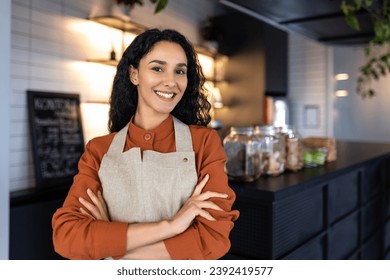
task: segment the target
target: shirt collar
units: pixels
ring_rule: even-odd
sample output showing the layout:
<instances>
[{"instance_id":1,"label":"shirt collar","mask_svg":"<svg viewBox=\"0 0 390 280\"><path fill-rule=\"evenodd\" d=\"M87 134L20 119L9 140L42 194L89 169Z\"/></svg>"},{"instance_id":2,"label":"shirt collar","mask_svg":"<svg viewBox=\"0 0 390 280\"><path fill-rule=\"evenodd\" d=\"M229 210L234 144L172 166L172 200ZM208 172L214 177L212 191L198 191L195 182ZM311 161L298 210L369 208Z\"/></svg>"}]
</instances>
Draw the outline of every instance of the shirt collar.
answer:
<instances>
[{"instance_id":1,"label":"shirt collar","mask_svg":"<svg viewBox=\"0 0 390 280\"><path fill-rule=\"evenodd\" d=\"M169 115L159 126L151 130L147 130L139 127L135 125L133 121L134 117L134 115L130 120L129 129L127 133L127 137L133 142L136 143L140 143L144 142L144 136L147 132L148 133L152 135L154 139L154 141L158 141L166 138L174 132L174 128L173 119L172 115Z\"/></svg>"}]
</instances>

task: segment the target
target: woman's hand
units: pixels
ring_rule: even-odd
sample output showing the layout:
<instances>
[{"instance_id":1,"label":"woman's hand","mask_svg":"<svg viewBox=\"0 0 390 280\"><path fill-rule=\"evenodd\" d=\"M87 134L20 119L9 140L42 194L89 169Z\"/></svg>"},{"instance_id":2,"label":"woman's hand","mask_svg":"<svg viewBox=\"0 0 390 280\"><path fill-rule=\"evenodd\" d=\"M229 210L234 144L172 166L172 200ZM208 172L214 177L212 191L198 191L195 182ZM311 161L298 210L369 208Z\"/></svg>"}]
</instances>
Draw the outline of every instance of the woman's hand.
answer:
<instances>
[{"instance_id":1,"label":"woman's hand","mask_svg":"<svg viewBox=\"0 0 390 280\"><path fill-rule=\"evenodd\" d=\"M78 198L80 202L86 209L90 211L90 213L87 212L84 208L80 208L80 212L94 219L94 220L98 220L109 221L109 217L107 207L103 197L100 191L99 190L97 196L94 194L92 190L88 188L87 191L88 196L89 196L93 203L91 203L81 197Z\"/></svg>"},{"instance_id":2,"label":"woman's hand","mask_svg":"<svg viewBox=\"0 0 390 280\"><path fill-rule=\"evenodd\" d=\"M208 173L197 185L194 190L193 194L191 196L173 218L169 222L177 235L185 231L192 223L196 216L200 216L206 219L211 221L215 221L215 218L211 216L209 212L203 209L212 209L220 211L225 211L212 201L208 201L208 199L213 198L227 198L229 195L220 193L208 191L204 193L201 193L206 184L209 179Z\"/></svg>"}]
</instances>

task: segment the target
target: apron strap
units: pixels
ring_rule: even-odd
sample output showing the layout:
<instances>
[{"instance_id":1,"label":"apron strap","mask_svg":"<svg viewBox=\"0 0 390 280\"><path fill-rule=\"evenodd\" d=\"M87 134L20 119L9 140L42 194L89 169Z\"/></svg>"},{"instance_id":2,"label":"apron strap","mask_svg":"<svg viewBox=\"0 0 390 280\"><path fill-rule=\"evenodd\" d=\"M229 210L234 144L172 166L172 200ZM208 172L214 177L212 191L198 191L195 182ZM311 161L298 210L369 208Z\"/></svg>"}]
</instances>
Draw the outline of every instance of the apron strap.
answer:
<instances>
[{"instance_id":1,"label":"apron strap","mask_svg":"<svg viewBox=\"0 0 390 280\"><path fill-rule=\"evenodd\" d=\"M189 126L185 124L173 116L172 115L174 123L175 135L176 152L193 152L192 140L191 135L189 128Z\"/></svg>"},{"instance_id":2,"label":"apron strap","mask_svg":"<svg viewBox=\"0 0 390 280\"><path fill-rule=\"evenodd\" d=\"M125 145L126 137L129 125L129 123L126 125L115 135L111 145L110 146L107 153L113 153L117 154L118 153L122 153Z\"/></svg>"}]
</instances>

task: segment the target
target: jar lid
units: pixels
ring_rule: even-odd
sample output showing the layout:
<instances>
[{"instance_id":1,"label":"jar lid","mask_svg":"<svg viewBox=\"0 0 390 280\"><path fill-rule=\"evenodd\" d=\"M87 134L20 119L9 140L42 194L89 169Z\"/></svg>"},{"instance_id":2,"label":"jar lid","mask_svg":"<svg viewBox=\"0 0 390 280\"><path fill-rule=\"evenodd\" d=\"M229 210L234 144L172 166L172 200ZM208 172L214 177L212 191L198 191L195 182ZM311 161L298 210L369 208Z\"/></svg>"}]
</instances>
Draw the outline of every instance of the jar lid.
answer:
<instances>
[{"instance_id":1,"label":"jar lid","mask_svg":"<svg viewBox=\"0 0 390 280\"><path fill-rule=\"evenodd\" d=\"M281 132L286 134L290 136L290 137L295 136L299 136L299 134L295 126L291 125L286 125L282 127L281 128Z\"/></svg>"},{"instance_id":2,"label":"jar lid","mask_svg":"<svg viewBox=\"0 0 390 280\"><path fill-rule=\"evenodd\" d=\"M251 126L245 126L241 127L237 126L233 126L230 128L230 132L233 134L250 135L252 135L254 132L254 128Z\"/></svg>"},{"instance_id":3,"label":"jar lid","mask_svg":"<svg viewBox=\"0 0 390 280\"><path fill-rule=\"evenodd\" d=\"M269 135L274 136L276 133L275 127L271 125L266 125L264 126L260 126L260 133L264 135Z\"/></svg>"}]
</instances>

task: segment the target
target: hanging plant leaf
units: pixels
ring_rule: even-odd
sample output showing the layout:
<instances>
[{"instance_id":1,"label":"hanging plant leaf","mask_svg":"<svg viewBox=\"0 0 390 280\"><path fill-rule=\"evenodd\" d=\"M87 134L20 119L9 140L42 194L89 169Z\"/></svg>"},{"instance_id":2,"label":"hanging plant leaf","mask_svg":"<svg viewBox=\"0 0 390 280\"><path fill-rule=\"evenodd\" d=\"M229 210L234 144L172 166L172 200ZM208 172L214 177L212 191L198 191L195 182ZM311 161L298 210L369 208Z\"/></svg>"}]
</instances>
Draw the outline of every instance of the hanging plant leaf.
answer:
<instances>
[{"instance_id":1,"label":"hanging plant leaf","mask_svg":"<svg viewBox=\"0 0 390 280\"><path fill-rule=\"evenodd\" d=\"M365 4L368 8L369 7L373 4L374 0L365 0Z\"/></svg>"},{"instance_id":2,"label":"hanging plant leaf","mask_svg":"<svg viewBox=\"0 0 390 280\"><path fill-rule=\"evenodd\" d=\"M355 16L351 14L347 15L346 19L346 23L351 27L354 29L359 31L360 30L360 26L358 21L356 17L357 16Z\"/></svg>"},{"instance_id":3,"label":"hanging plant leaf","mask_svg":"<svg viewBox=\"0 0 390 280\"><path fill-rule=\"evenodd\" d=\"M167 5L168 4L168 0L159 0L156 7L154 12L155 14L159 12L164 9Z\"/></svg>"},{"instance_id":4,"label":"hanging plant leaf","mask_svg":"<svg viewBox=\"0 0 390 280\"><path fill-rule=\"evenodd\" d=\"M371 68L370 73L371 76L376 80L380 79L379 78L379 74L378 76L377 70L376 72L375 70Z\"/></svg>"},{"instance_id":5,"label":"hanging plant leaf","mask_svg":"<svg viewBox=\"0 0 390 280\"><path fill-rule=\"evenodd\" d=\"M360 74L357 80L356 91L363 97L371 97L375 95L375 91L367 86L372 80L378 80L382 77L384 77L390 73L390 0L342 0L340 7L341 11L343 12L346 23L352 28L356 30L360 29L358 18L356 17L356 13L365 10L369 17L372 23L374 36L364 50L367 61L364 65L359 68ZM375 46L380 46L383 50L387 45L388 49L385 54L377 55L371 53Z\"/></svg>"},{"instance_id":6,"label":"hanging plant leaf","mask_svg":"<svg viewBox=\"0 0 390 280\"><path fill-rule=\"evenodd\" d=\"M389 58L390 54L386 54L386 55L381 56L380 60L384 63L388 70L389 71L390 71L390 67Z\"/></svg>"},{"instance_id":7,"label":"hanging plant leaf","mask_svg":"<svg viewBox=\"0 0 390 280\"><path fill-rule=\"evenodd\" d=\"M151 3L156 5L154 12L155 14L163 10L167 6L168 2L168 0L149 0ZM145 5L143 0L114 0L119 4L123 3L125 5L132 7L137 4L141 6Z\"/></svg>"},{"instance_id":8,"label":"hanging plant leaf","mask_svg":"<svg viewBox=\"0 0 390 280\"><path fill-rule=\"evenodd\" d=\"M362 76L366 76L368 77L370 75L371 65L372 64L368 63L364 65L360 68L360 72L364 75Z\"/></svg>"},{"instance_id":9,"label":"hanging plant leaf","mask_svg":"<svg viewBox=\"0 0 390 280\"><path fill-rule=\"evenodd\" d=\"M130 6L131 9L134 5L136 5L137 4L141 6L143 5L143 1L141 0L114 0L117 2L115 3L122 4L129 6Z\"/></svg>"}]
</instances>

